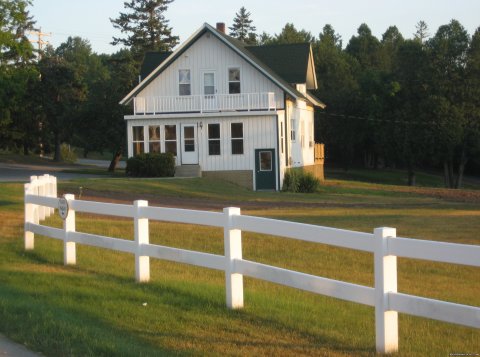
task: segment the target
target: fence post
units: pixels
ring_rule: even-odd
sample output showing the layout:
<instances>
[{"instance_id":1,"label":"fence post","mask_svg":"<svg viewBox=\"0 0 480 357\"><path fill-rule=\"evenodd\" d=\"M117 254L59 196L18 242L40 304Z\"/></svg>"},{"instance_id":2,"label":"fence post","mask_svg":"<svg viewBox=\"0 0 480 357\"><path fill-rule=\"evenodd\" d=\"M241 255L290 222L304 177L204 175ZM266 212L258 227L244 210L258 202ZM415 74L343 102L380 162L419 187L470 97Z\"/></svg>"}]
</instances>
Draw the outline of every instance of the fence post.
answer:
<instances>
[{"instance_id":1,"label":"fence post","mask_svg":"<svg viewBox=\"0 0 480 357\"><path fill-rule=\"evenodd\" d=\"M76 265L76 243L68 240L68 232L75 232L76 228L76 224L75 211L71 209L71 202L75 200L75 196L72 194L65 194L64 197L68 202L69 208L67 217L63 220L64 238L64 265Z\"/></svg>"},{"instance_id":2,"label":"fence post","mask_svg":"<svg viewBox=\"0 0 480 357\"><path fill-rule=\"evenodd\" d=\"M393 353L398 351L398 312L390 309L388 295L389 292L397 292L397 257L392 255L388 255L388 239L396 237L396 228L381 227L374 229L375 248L374 255L375 295L375 318L376 340L376 349L377 353Z\"/></svg>"},{"instance_id":3,"label":"fence post","mask_svg":"<svg viewBox=\"0 0 480 357\"><path fill-rule=\"evenodd\" d=\"M140 218L140 207L148 207L148 201L142 200L138 200L134 202L134 206L135 210L134 217L134 236L137 247L135 255L135 266L136 282L148 282L150 279L150 261L149 256L141 256L141 244L149 244L149 222L147 218Z\"/></svg>"},{"instance_id":4,"label":"fence post","mask_svg":"<svg viewBox=\"0 0 480 357\"><path fill-rule=\"evenodd\" d=\"M38 179L39 184L38 187L38 196L43 197L47 196L46 195L46 181L44 176L39 176ZM47 207L40 205L38 207L39 221L41 221L45 220Z\"/></svg>"},{"instance_id":5,"label":"fence post","mask_svg":"<svg viewBox=\"0 0 480 357\"><path fill-rule=\"evenodd\" d=\"M26 199L24 199L25 205L25 215L24 219L25 223L24 232L24 242L25 250L34 250L34 233L27 230L27 223L34 223L34 205L30 203L26 203ZM28 183L24 185L24 195L26 196L32 193L32 184Z\"/></svg>"},{"instance_id":6,"label":"fence post","mask_svg":"<svg viewBox=\"0 0 480 357\"><path fill-rule=\"evenodd\" d=\"M243 308L244 303L243 284L243 274L234 273L234 260L237 259L242 260L242 253L241 230L237 229L232 229L233 225L232 218L236 215L240 215L240 208L228 207L223 210L225 215L224 238L224 245L226 264L225 270L226 280L226 303L228 308L233 309Z\"/></svg>"}]
</instances>

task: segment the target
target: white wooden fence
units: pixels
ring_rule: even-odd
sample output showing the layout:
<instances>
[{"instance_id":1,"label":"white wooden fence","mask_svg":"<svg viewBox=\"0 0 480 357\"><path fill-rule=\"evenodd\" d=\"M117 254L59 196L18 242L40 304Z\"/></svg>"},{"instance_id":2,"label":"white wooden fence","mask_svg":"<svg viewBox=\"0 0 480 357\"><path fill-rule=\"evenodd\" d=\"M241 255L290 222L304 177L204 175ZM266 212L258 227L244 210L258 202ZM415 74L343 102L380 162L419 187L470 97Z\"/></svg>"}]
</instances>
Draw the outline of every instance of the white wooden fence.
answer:
<instances>
[{"instance_id":1,"label":"white wooden fence","mask_svg":"<svg viewBox=\"0 0 480 357\"><path fill-rule=\"evenodd\" d=\"M397 292L397 256L480 267L480 246L446 243L397 237L395 228L376 228L372 234L242 215L239 208L224 208L223 213L156 207L149 207L147 201L136 201L131 205L75 200L74 195L65 195L69 210L62 229L41 225L40 221L49 216L62 200L56 197L56 178L46 175L39 177L32 177L31 182L25 185L25 249L34 249L34 233L64 241L64 264L76 264L76 243L135 254L135 276L138 282L148 282L150 278L150 257L225 271L226 279L226 304L229 309L243 308L243 275L303 290L375 307L376 348L378 353L390 353L398 350L398 312L439 320L480 329L480 308L410 295ZM297 272L242 259L241 231L248 231L370 252L374 255L375 287L368 287ZM224 228L224 256L162 246L149 243L149 220L168 221L219 227ZM78 232L75 229L75 212L85 212L102 215L106 214L134 219L134 241Z\"/></svg>"}]
</instances>

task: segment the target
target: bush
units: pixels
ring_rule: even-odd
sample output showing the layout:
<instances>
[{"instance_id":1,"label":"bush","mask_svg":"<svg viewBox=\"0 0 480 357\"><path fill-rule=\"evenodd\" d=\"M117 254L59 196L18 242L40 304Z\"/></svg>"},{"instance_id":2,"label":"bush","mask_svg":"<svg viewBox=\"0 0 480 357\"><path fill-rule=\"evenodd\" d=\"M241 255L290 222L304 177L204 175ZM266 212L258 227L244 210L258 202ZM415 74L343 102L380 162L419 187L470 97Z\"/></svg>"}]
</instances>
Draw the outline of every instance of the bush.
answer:
<instances>
[{"instance_id":1,"label":"bush","mask_svg":"<svg viewBox=\"0 0 480 357\"><path fill-rule=\"evenodd\" d=\"M285 173L283 185L283 191L294 192L307 193L311 193L316 192L320 185L320 182L312 173L303 171L302 169L288 169Z\"/></svg>"},{"instance_id":2,"label":"bush","mask_svg":"<svg viewBox=\"0 0 480 357\"><path fill-rule=\"evenodd\" d=\"M69 163L75 163L77 160L77 156L74 150L69 147L71 146L65 143L62 143L60 147L60 152L61 158L64 162Z\"/></svg>"},{"instance_id":3,"label":"bush","mask_svg":"<svg viewBox=\"0 0 480 357\"><path fill-rule=\"evenodd\" d=\"M175 172L175 156L171 153L146 153L137 155L128 159L126 163L126 175L136 177L173 177Z\"/></svg>"}]
</instances>

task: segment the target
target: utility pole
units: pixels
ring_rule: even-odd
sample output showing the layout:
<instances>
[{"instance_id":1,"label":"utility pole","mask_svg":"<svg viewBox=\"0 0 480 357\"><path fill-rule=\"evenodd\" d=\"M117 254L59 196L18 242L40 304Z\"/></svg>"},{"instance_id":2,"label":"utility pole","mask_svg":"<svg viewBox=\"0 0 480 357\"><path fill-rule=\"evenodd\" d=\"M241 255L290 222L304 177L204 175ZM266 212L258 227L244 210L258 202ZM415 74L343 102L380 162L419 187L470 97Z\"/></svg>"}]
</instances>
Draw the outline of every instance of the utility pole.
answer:
<instances>
[{"instance_id":1,"label":"utility pole","mask_svg":"<svg viewBox=\"0 0 480 357\"><path fill-rule=\"evenodd\" d=\"M39 56L40 58L42 53L43 47L43 45L45 45L49 44L49 42L42 39L42 37L51 36L52 36L52 33L51 32L47 33L43 33L40 27L39 31L29 31L29 34L36 36L37 36L38 39L36 40L28 40L32 43L36 43L38 46L38 50Z\"/></svg>"}]
</instances>

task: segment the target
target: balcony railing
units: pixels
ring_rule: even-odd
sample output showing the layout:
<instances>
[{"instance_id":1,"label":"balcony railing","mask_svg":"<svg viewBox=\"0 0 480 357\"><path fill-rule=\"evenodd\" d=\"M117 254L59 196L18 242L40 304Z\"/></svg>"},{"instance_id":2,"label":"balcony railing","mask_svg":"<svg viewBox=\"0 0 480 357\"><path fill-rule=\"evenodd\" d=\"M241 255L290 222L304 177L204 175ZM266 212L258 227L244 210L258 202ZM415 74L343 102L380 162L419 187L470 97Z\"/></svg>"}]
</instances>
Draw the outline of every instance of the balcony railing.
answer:
<instances>
[{"instance_id":1,"label":"balcony railing","mask_svg":"<svg viewBox=\"0 0 480 357\"><path fill-rule=\"evenodd\" d=\"M170 113L193 112L203 113L208 112L235 111L272 110L276 110L275 94L272 91L267 93L252 93L230 94L204 95L176 96L150 97L138 97L134 98L134 114L137 115Z\"/></svg>"}]
</instances>

